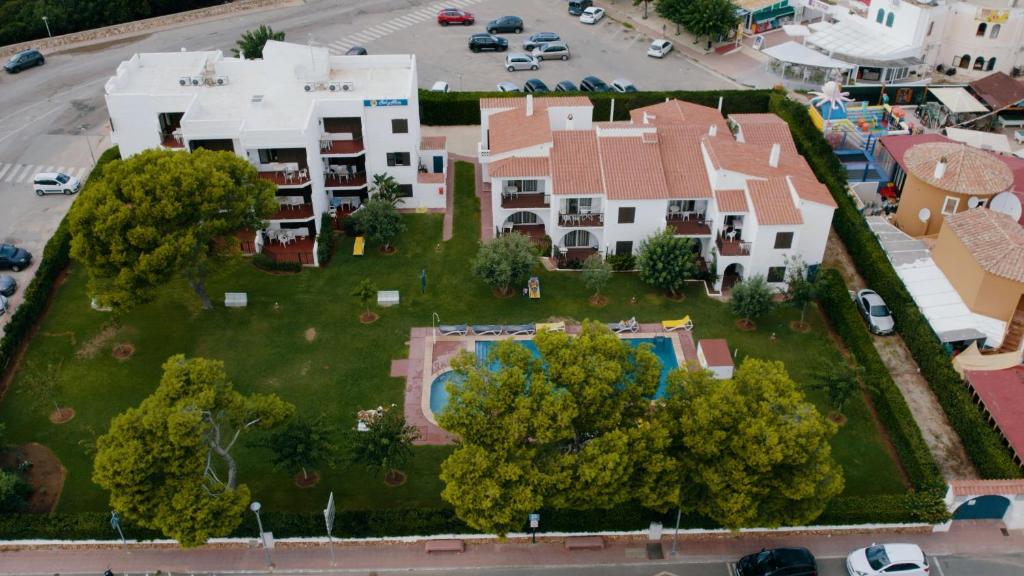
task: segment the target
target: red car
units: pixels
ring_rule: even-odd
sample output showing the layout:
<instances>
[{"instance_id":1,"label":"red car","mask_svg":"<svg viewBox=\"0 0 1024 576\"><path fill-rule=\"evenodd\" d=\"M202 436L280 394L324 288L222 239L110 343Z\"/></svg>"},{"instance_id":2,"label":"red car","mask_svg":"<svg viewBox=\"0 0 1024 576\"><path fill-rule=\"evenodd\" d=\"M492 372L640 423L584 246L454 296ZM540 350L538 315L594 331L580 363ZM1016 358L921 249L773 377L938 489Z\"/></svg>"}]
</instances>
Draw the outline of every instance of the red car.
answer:
<instances>
[{"instance_id":1,"label":"red car","mask_svg":"<svg viewBox=\"0 0 1024 576\"><path fill-rule=\"evenodd\" d=\"M446 8L439 11L437 18L438 23L443 26L447 26L451 24L473 25L475 21L474 15L464 10L453 8Z\"/></svg>"}]
</instances>

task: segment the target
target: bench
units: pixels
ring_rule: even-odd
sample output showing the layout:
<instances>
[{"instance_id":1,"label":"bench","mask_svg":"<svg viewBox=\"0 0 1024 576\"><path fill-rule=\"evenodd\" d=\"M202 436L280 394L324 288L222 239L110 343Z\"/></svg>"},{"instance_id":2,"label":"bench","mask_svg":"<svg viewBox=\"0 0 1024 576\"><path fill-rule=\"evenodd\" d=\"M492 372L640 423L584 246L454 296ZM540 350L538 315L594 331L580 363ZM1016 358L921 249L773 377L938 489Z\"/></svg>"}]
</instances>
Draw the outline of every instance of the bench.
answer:
<instances>
[{"instance_id":1,"label":"bench","mask_svg":"<svg viewBox=\"0 0 1024 576\"><path fill-rule=\"evenodd\" d=\"M225 307L247 307L247 293L231 292L225 292Z\"/></svg>"},{"instance_id":2,"label":"bench","mask_svg":"<svg viewBox=\"0 0 1024 576\"><path fill-rule=\"evenodd\" d=\"M578 537L568 537L565 541L565 548L568 550L582 550L586 549L593 550L599 550L604 549L605 545L603 538L599 536L580 536Z\"/></svg>"},{"instance_id":3,"label":"bench","mask_svg":"<svg viewBox=\"0 0 1024 576\"><path fill-rule=\"evenodd\" d=\"M425 550L427 553L438 552L454 552L461 553L465 551L465 543L463 540L455 539L440 539L436 540L428 540L425 545Z\"/></svg>"},{"instance_id":4,"label":"bench","mask_svg":"<svg viewBox=\"0 0 1024 576\"><path fill-rule=\"evenodd\" d=\"M393 290L383 290L377 292L377 302L379 307L388 307L400 304L400 295L399 291Z\"/></svg>"},{"instance_id":5,"label":"bench","mask_svg":"<svg viewBox=\"0 0 1024 576\"><path fill-rule=\"evenodd\" d=\"M1010 128L1008 127L1019 128L1024 127L1024 117L1014 116L1010 117L1000 116L996 119L1001 128Z\"/></svg>"}]
</instances>

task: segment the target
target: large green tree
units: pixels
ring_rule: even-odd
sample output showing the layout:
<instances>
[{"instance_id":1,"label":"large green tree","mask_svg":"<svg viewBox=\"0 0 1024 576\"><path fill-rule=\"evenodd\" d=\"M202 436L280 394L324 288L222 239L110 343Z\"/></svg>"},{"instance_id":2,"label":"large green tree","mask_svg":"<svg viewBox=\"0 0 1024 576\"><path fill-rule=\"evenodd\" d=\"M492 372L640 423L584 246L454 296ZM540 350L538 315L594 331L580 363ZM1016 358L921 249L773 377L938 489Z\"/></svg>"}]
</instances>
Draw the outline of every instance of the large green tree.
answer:
<instances>
[{"instance_id":1,"label":"large green tree","mask_svg":"<svg viewBox=\"0 0 1024 576\"><path fill-rule=\"evenodd\" d=\"M738 283L731 288L730 306L733 313L741 318L744 324L749 327L753 326L753 320L769 312L773 307L773 291L767 284L763 276L755 276Z\"/></svg>"},{"instance_id":2,"label":"large green tree","mask_svg":"<svg viewBox=\"0 0 1024 576\"><path fill-rule=\"evenodd\" d=\"M245 31L236 43L237 47L232 49L232 53L236 56L242 55L247 59L261 59L263 56L263 50L267 42L271 40L282 41L285 39L285 33L280 31L276 32L268 25L260 25L258 28Z\"/></svg>"},{"instance_id":3,"label":"large green tree","mask_svg":"<svg viewBox=\"0 0 1024 576\"><path fill-rule=\"evenodd\" d=\"M641 280L654 287L666 290L674 296L681 290L686 280L694 277L697 271L692 242L689 238L675 236L668 228L657 231L642 242L638 252L637 263Z\"/></svg>"},{"instance_id":4,"label":"large green tree","mask_svg":"<svg viewBox=\"0 0 1024 576\"><path fill-rule=\"evenodd\" d=\"M738 21L736 13L737 7L731 0L688 0L681 16L681 23L685 29L694 35L695 42L700 36L706 36L710 45L714 38L725 35L736 28Z\"/></svg>"},{"instance_id":5,"label":"large green tree","mask_svg":"<svg viewBox=\"0 0 1024 576\"><path fill-rule=\"evenodd\" d=\"M402 476L400 469L413 457L412 444L419 436L417 429L407 423L402 410L393 405L387 409L381 410L367 423L367 430L355 433L352 440L351 453L354 460L358 463L376 470L383 474L385 481L393 482Z\"/></svg>"},{"instance_id":6,"label":"large green tree","mask_svg":"<svg viewBox=\"0 0 1024 576\"><path fill-rule=\"evenodd\" d=\"M353 216L357 221L359 226L369 240L380 245L386 251L390 251L392 242L405 228L404 224L392 201L382 196L373 196Z\"/></svg>"},{"instance_id":7,"label":"large green tree","mask_svg":"<svg viewBox=\"0 0 1024 576\"><path fill-rule=\"evenodd\" d=\"M124 160L110 162L104 167L102 178L90 182L90 187L73 205L69 215L72 238L71 251L76 262L84 266L90 277L90 288L104 303L120 311L151 298L156 288L164 285L175 276L183 274L205 309L213 308L205 286L208 264L218 253L216 238L230 235L243 228L255 229L277 210L274 185L260 178L254 167L233 153L198 149L191 153L162 150L148 150Z\"/></svg>"},{"instance_id":8,"label":"large green tree","mask_svg":"<svg viewBox=\"0 0 1024 576\"><path fill-rule=\"evenodd\" d=\"M250 497L248 486L238 483L238 467L232 451L243 435L252 430L274 428L292 416L295 407L275 396L258 394L244 395L234 390L221 362L202 358L186 359L184 355L175 355L164 362L163 375L155 391L135 407L113 418L109 431L98 439L93 475L94 482L109 492L111 507L140 526L158 530L186 547L202 545L210 537L225 536L238 526Z\"/></svg>"},{"instance_id":9,"label":"large green tree","mask_svg":"<svg viewBox=\"0 0 1024 576\"><path fill-rule=\"evenodd\" d=\"M472 265L474 273L493 289L504 295L511 294L511 286L525 284L531 267L536 261L535 250L529 238L524 235L514 232L499 236L484 243L480 247Z\"/></svg>"},{"instance_id":10,"label":"large green tree","mask_svg":"<svg viewBox=\"0 0 1024 576\"><path fill-rule=\"evenodd\" d=\"M276 468L292 473L301 471L304 480L309 480L309 472L323 466L334 467L338 449L333 440L337 430L321 416L315 419L303 417L293 419L284 426L272 432L265 437L261 444L272 452L271 459Z\"/></svg>"},{"instance_id":11,"label":"large green tree","mask_svg":"<svg viewBox=\"0 0 1024 576\"><path fill-rule=\"evenodd\" d=\"M679 473L674 482L679 489L680 506L685 511L697 512L730 529L787 525L805 525L820 515L831 498L842 492L844 482L841 469L832 458L830 441L836 430L801 393L780 362L747 359L740 366L731 380L715 380L709 372L674 371L669 378L669 394L660 415L672 436L671 455L675 457Z\"/></svg>"},{"instance_id":12,"label":"large green tree","mask_svg":"<svg viewBox=\"0 0 1024 576\"><path fill-rule=\"evenodd\" d=\"M676 34L678 35L680 31L686 8L692 0L656 0L655 9L657 14L668 20L676 25Z\"/></svg>"}]
</instances>

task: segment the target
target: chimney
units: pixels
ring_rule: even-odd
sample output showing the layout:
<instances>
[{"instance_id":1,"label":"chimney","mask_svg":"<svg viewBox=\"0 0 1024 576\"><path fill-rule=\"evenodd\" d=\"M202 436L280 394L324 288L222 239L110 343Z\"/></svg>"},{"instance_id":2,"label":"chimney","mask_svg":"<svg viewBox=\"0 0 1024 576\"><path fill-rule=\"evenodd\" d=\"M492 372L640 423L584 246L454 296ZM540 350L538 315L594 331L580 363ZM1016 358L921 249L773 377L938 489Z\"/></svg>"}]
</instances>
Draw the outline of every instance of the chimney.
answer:
<instances>
[{"instance_id":1,"label":"chimney","mask_svg":"<svg viewBox=\"0 0 1024 576\"><path fill-rule=\"evenodd\" d=\"M565 123L566 130L574 130L574 125L573 116L571 113L567 115L566 120L566 125Z\"/></svg>"},{"instance_id":2,"label":"chimney","mask_svg":"<svg viewBox=\"0 0 1024 576\"><path fill-rule=\"evenodd\" d=\"M708 135L714 138L717 134L717 126L713 124L709 127Z\"/></svg>"},{"instance_id":3,"label":"chimney","mask_svg":"<svg viewBox=\"0 0 1024 576\"><path fill-rule=\"evenodd\" d=\"M936 163L933 176L936 181L942 179L946 172L947 166L947 161L946 157L943 157Z\"/></svg>"},{"instance_id":4,"label":"chimney","mask_svg":"<svg viewBox=\"0 0 1024 576\"><path fill-rule=\"evenodd\" d=\"M781 150L781 146L777 143L773 143L771 149L769 159L769 165L774 168L778 167L780 158Z\"/></svg>"},{"instance_id":5,"label":"chimney","mask_svg":"<svg viewBox=\"0 0 1024 576\"><path fill-rule=\"evenodd\" d=\"M526 97L526 116L533 116L533 95L529 93Z\"/></svg>"}]
</instances>

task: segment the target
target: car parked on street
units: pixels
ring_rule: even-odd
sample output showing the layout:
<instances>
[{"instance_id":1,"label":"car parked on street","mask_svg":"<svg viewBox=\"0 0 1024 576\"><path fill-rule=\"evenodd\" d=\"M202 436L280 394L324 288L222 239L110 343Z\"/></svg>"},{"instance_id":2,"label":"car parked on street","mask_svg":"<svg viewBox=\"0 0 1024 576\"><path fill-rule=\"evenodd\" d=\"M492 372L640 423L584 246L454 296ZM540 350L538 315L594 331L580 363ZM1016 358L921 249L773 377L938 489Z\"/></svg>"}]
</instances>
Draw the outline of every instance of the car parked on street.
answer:
<instances>
[{"instance_id":1,"label":"car parked on street","mask_svg":"<svg viewBox=\"0 0 1024 576\"><path fill-rule=\"evenodd\" d=\"M674 49L674 47L671 41L664 39L657 39L652 42L647 51L647 55L656 58L662 58Z\"/></svg>"},{"instance_id":2,"label":"car parked on street","mask_svg":"<svg viewBox=\"0 0 1024 576\"><path fill-rule=\"evenodd\" d=\"M631 81L627 79L620 78L612 81L611 86L614 91L619 93L634 92L638 91L635 85Z\"/></svg>"},{"instance_id":3,"label":"car parked on street","mask_svg":"<svg viewBox=\"0 0 1024 576\"><path fill-rule=\"evenodd\" d=\"M568 14L575 16L580 16L586 8L590 7L593 3L592 0L569 0L568 5Z\"/></svg>"},{"instance_id":4,"label":"car parked on street","mask_svg":"<svg viewBox=\"0 0 1024 576\"><path fill-rule=\"evenodd\" d=\"M83 183L77 178L60 172L45 172L36 174L33 180L33 187L36 195L41 196L48 194L60 194L69 195L74 194L80 191Z\"/></svg>"},{"instance_id":5,"label":"car parked on street","mask_svg":"<svg viewBox=\"0 0 1024 576\"><path fill-rule=\"evenodd\" d=\"M581 91L596 92L610 92L612 89L601 79L595 76L586 76L581 80L579 87Z\"/></svg>"},{"instance_id":6,"label":"car parked on street","mask_svg":"<svg viewBox=\"0 0 1024 576\"><path fill-rule=\"evenodd\" d=\"M32 259L32 255L28 252L11 244L0 244L0 269L9 269L15 272L25 269L31 264Z\"/></svg>"},{"instance_id":7,"label":"car parked on street","mask_svg":"<svg viewBox=\"0 0 1024 576\"><path fill-rule=\"evenodd\" d=\"M345 55L353 55L364 56L369 54L366 48L361 46L353 46L347 50Z\"/></svg>"},{"instance_id":8,"label":"car parked on street","mask_svg":"<svg viewBox=\"0 0 1024 576\"><path fill-rule=\"evenodd\" d=\"M45 64L45 57L37 50L33 49L29 49L17 53L12 56L4 66L5 71L9 73L17 73L27 69Z\"/></svg>"},{"instance_id":9,"label":"car parked on street","mask_svg":"<svg viewBox=\"0 0 1024 576\"><path fill-rule=\"evenodd\" d=\"M498 92L521 92L520 87L514 83L510 82L499 82L496 87Z\"/></svg>"},{"instance_id":10,"label":"car parked on street","mask_svg":"<svg viewBox=\"0 0 1024 576\"><path fill-rule=\"evenodd\" d=\"M856 550L849 555L846 562L846 566L850 576L869 576L893 574L901 576L929 576L929 566L928 559L919 546L912 544L873 544L868 547Z\"/></svg>"},{"instance_id":11,"label":"car parked on street","mask_svg":"<svg viewBox=\"0 0 1024 576\"><path fill-rule=\"evenodd\" d=\"M524 91L528 93L547 93L551 91L548 87L542 80L535 78L531 78L524 83Z\"/></svg>"},{"instance_id":12,"label":"car parked on street","mask_svg":"<svg viewBox=\"0 0 1024 576\"><path fill-rule=\"evenodd\" d=\"M475 18L472 13L456 8L442 8L437 15L437 22L442 26L447 26L452 24L461 25L471 25L475 23Z\"/></svg>"},{"instance_id":13,"label":"car parked on street","mask_svg":"<svg viewBox=\"0 0 1024 576\"><path fill-rule=\"evenodd\" d=\"M530 52L540 45L551 42L559 41L560 37L557 33L551 32L541 32L530 35L525 41L524 39L522 46L524 51Z\"/></svg>"},{"instance_id":14,"label":"car parked on street","mask_svg":"<svg viewBox=\"0 0 1024 576\"><path fill-rule=\"evenodd\" d=\"M864 318L868 325L869 330L876 335L885 335L894 333L895 323L890 311L882 298L875 291L868 289L857 291L855 299L858 310Z\"/></svg>"},{"instance_id":15,"label":"car parked on street","mask_svg":"<svg viewBox=\"0 0 1024 576\"><path fill-rule=\"evenodd\" d=\"M503 16L488 22L486 29L490 34L504 33L521 33L523 29L523 21L520 17L514 16Z\"/></svg>"},{"instance_id":16,"label":"car parked on street","mask_svg":"<svg viewBox=\"0 0 1024 576\"><path fill-rule=\"evenodd\" d=\"M759 552L742 557L736 564L735 570L736 576L816 576L817 572L816 560L807 548L776 548L774 549L763 549Z\"/></svg>"},{"instance_id":17,"label":"car parked on street","mask_svg":"<svg viewBox=\"0 0 1024 576\"><path fill-rule=\"evenodd\" d=\"M585 9L581 14L579 19L581 23L588 24L597 24L604 16L606 11L602 8L592 6Z\"/></svg>"},{"instance_id":18,"label":"car parked on street","mask_svg":"<svg viewBox=\"0 0 1024 576\"><path fill-rule=\"evenodd\" d=\"M472 52L491 51L507 51L508 43L506 39L487 33L480 33L471 35L469 42L469 48Z\"/></svg>"},{"instance_id":19,"label":"car parked on street","mask_svg":"<svg viewBox=\"0 0 1024 576\"><path fill-rule=\"evenodd\" d=\"M8 300L5 296L0 296L0 315L5 314L8 310Z\"/></svg>"},{"instance_id":20,"label":"car parked on street","mask_svg":"<svg viewBox=\"0 0 1024 576\"><path fill-rule=\"evenodd\" d=\"M521 70L538 70L540 65L539 61L530 55L522 53L509 53L505 59L505 68L510 72Z\"/></svg>"},{"instance_id":21,"label":"car parked on street","mask_svg":"<svg viewBox=\"0 0 1024 576\"><path fill-rule=\"evenodd\" d=\"M0 275L0 295L7 297L9 297L13 295L17 289L17 283L13 276L3 274L5 275Z\"/></svg>"},{"instance_id":22,"label":"car parked on street","mask_svg":"<svg viewBox=\"0 0 1024 576\"><path fill-rule=\"evenodd\" d=\"M556 92L575 92L580 90L572 81L564 80L557 83L554 90Z\"/></svg>"},{"instance_id":23,"label":"car parked on street","mask_svg":"<svg viewBox=\"0 0 1024 576\"><path fill-rule=\"evenodd\" d=\"M564 42L558 41L538 45L532 52L532 55L539 60L552 60L556 59L567 60L570 58L570 54L569 47Z\"/></svg>"}]
</instances>

